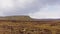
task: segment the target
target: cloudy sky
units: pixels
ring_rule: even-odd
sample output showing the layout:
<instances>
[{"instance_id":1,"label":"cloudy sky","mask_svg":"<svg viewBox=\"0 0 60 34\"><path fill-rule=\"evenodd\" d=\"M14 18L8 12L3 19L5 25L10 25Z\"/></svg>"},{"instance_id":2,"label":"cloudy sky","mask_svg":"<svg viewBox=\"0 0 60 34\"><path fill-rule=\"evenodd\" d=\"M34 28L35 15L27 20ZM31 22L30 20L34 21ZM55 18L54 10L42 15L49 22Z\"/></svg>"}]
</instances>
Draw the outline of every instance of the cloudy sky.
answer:
<instances>
[{"instance_id":1,"label":"cloudy sky","mask_svg":"<svg viewBox=\"0 0 60 34\"><path fill-rule=\"evenodd\" d=\"M33 18L42 19L48 18L52 18L57 19L55 18L60 18L60 0L0 0L0 16L7 16L20 15L27 15Z\"/></svg>"}]
</instances>

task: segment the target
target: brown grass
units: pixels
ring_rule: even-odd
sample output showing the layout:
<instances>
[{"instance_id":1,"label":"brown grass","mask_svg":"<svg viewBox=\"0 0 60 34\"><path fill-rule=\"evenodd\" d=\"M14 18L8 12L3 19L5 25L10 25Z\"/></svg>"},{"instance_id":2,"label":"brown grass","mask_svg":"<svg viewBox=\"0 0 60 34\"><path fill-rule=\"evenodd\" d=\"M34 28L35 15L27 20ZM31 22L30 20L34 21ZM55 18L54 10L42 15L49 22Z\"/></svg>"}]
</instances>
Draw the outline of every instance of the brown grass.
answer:
<instances>
[{"instance_id":1,"label":"brown grass","mask_svg":"<svg viewBox=\"0 0 60 34\"><path fill-rule=\"evenodd\" d=\"M48 20L50 21L46 20L47 21L43 20L28 20L30 19L26 20L28 18L24 19L26 18L23 18L22 22L20 16L19 18L20 20L13 20L9 19L12 17L8 17L10 18L6 20L5 17L2 21L0 18L0 34L60 34L60 20ZM25 19L25 21L23 20ZM17 19L17 18L16 17L16 19Z\"/></svg>"}]
</instances>

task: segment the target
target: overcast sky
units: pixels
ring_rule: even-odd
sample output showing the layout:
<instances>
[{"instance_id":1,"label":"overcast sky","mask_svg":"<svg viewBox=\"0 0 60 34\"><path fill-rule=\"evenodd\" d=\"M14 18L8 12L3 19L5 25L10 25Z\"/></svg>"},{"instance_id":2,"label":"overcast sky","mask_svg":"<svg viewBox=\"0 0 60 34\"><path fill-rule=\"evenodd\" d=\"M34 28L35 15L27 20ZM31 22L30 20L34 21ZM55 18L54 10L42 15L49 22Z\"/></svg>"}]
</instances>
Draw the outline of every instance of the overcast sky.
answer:
<instances>
[{"instance_id":1,"label":"overcast sky","mask_svg":"<svg viewBox=\"0 0 60 34\"><path fill-rule=\"evenodd\" d=\"M58 18L60 18L60 0L0 0L0 16L6 16L19 15L27 15L33 18L41 19L50 18L55 18L53 19Z\"/></svg>"}]
</instances>

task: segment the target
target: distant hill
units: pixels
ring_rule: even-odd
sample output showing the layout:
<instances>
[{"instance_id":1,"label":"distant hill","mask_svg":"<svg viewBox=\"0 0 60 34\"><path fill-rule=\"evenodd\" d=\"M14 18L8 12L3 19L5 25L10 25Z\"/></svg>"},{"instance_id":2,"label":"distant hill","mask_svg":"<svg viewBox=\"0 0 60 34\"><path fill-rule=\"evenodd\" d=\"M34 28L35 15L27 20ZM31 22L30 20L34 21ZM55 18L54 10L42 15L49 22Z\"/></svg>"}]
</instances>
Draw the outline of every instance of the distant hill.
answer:
<instances>
[{"instance_id":1,"label":"distant hill","mask_svg":"<svg viewBox=\"0 0 60 34\"><path fill-rule=\"evenodd\" d=\"M24 21L28 21L32 19L28 16L7 16L5 17L0 17L0 20L15 20Z\"/></svg>"},{"instance_id":2,"label":"distant hill","mask_svg":"<svg viewBox=\"0 0 60 34\"><path fill-rule=\"evenodd\" d=\"M28 16L8 16L4 17L0 17L0 20L10 20L21 21L49 21L47 22L52 21L60 21L60 19L34 19Z\"/></svg>"}]
</instances>

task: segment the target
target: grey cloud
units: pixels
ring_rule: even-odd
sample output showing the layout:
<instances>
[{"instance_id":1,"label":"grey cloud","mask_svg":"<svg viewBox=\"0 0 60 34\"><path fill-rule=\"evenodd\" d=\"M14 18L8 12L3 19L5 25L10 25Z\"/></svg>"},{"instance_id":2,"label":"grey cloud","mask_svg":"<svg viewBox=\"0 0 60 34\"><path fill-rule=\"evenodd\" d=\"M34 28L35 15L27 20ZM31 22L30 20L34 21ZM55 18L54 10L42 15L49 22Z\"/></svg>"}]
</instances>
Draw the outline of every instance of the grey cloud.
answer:
<instances>
[{"instance_id":1,"label":"grey cloud","mask_svg":"<svg viewBox=\"0 0 60 34\"><path fill-rule=\"evenodd\" d=\"M60 18L60 0L40 0L39 4L40 2L39 6L40 4L39 8L40 7L38 12L33 13L29 14L31 17L38 18L43 18L41 19L46 18L55 18L53 19L58 18Z\"/></svg>"},{"instance_id":2,"label":"grey cloud","mask_svg":"<svg viewBox=\"0 0 60 34\"><path fill-rule=\"evenodd\" d=\"M26 15L30 13L36 12L39 9L39 4L38 3L39 3L37 0L33 0L33 2L32 3L27 3L23 6L23 8L21 6L18 5L23 5L19 3L19 4L14 4L15 5L14 8L11 9L4 10L5 12L4 12L5 15ZM15 3L15 2L14 3ZM17 3L18 3L18 2Z\"/></svg>"},{"instance_id":3,"label":"grey cloud","mask_svg":"<svg viewBox=\"0 0 60 34\"><path fill-rule=\"evenodd\" d=\"M18 0L12 0L13 4L13 7L9 8L11 7L8 7L4 9L0 9L0 11L2 11L4 15L9 15L7 16L12 15L28 15L30 13L34 13L40 10L41 8L46 6L47 5L51 5L60 4L60 0L34 0L32 1L34 2L29 2L33 0L29 0L30 1L26 0L26 2L22 3L18 2ZM24 1L25 0L23 0L23 1ZM0 2L0 4L1 4L1 3Z\"/></svg>"}]
</instances>

